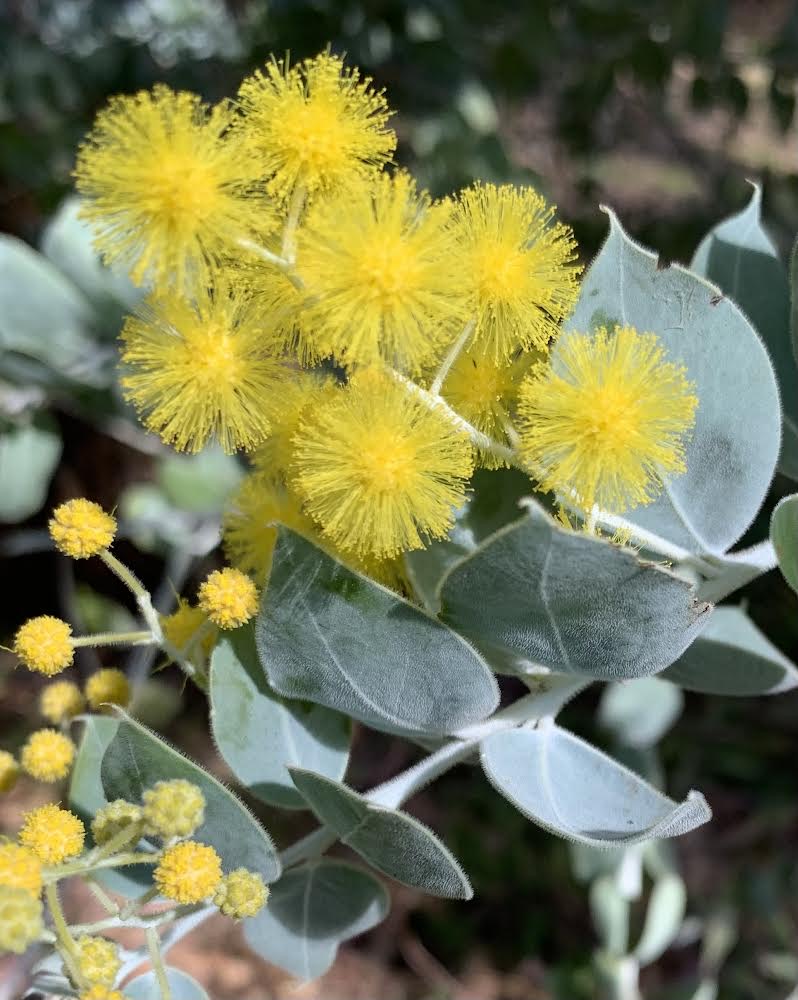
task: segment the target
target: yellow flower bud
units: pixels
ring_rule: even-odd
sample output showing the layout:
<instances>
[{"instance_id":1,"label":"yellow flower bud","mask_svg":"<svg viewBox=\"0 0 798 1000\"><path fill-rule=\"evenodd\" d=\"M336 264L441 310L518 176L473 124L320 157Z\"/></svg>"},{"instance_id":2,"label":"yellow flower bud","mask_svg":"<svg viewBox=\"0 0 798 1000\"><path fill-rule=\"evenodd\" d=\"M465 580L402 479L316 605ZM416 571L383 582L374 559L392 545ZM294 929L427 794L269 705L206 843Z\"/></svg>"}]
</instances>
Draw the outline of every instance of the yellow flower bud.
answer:
<instances>
[{"instance_id":1,"label":"yellow flower bud","mask_svg":"<svg viewBox=\"0 0 798 1000\"><path fill-rule=\"evenodd\" d=\"M168 781L160 781L143 793L143 816L145 823L145 833L167 839L174 837L188 837L204 822L205 797L197 786L182 778Z\"/></svg>"},{"instance_id":2,"label":"yellow flower bud","mask_svg":"<svg viewBox=\"0 0 798 1000\"><path fill-rule=\"evenodd\" d=\"M128 679L122 671L115 668L105 668L95 672L88 680L85 687L85 694L91 708L95 710L106 704L117 705L125 707L129 704L131 693Z\"/></svg>"},{"instance_id":3,"label":"yellow flower bud","mask_svg":"<svg viewBox=\"0 0 798 1000\"><path fill-rule=\"evenodd\" d=\"M183 904L200 902L213 894L217 888L222 878L221 862L217 853L212 847L193 841L184 841L168 848L164 851L160 862L154 872L154 881L162 895Z\"/></svg>"},{"instance_id":4,"label":"yellow flower bud","mask_svg":"<svg viewBox=\"0 0 798 1000\"><path fill-rule=\"evenodd\" d=\"M131 824L139 822L142 818L142 807L122 799L117 799L99 809L91 823L91 830L94 843L100 845L106 843Z\"/></svg>"},{"instance_id":5,"label":"yellow flower bud","mask_svg":"<svg viewBox=\"0 0 798 1000\"><path fill-rule=\"evenodd\" d=\"M13 650L25 666L48 676L58 674L72 663L74 654L71 639L71 628L67 622L52 616L45 615L30 619L19 628L15 636Z\"/></svg>"},{"instance_id":6,"label":"yellow flower bud","mask_svg":"<svg viewBox=\"0 0 798 1000\"><path fill-rule=\"evenodd\" d=\"M21 954L40 937L44 929L42 917L42 904L39 899L23 889L4 886L0 886L0 952L10 952Z\"/></svg>"},{"instance_id":7,"label":"yellow flower bud","mask_svg":"<svg viewBox=\"0 0 798 1000\"><path fill-rule=\"evenodd\" d=\"M108 989L107 987L100 985L93 985L89 990L79 994L79 1000L125 1000L124 996L120 991Z\"/></svg>"},{"instance_id":8,"label":"yellow flower bud","mask_svg":"<svg viewBox=\"0 0 798 1000\"><path fill-rule=\"evenodd\" d=\"M116 520L94 502L82 498L69 501L56 508L49 523L50 534L57 548L63 553L75 559L88 558L109 547L113 541L116 531Z\"/></svg>"},{"instance_id":9,"label":"yellow flower bud","mask_svg":"<svg viewBox=\"0 0 798 1000\"><path fill-rule=\"evenodd\" d=\"M8 792L15 786L19 776L20 768L18 763L12 754L7 751L0 750L0 793Z\"/></svg>"},{"instance_id":10,"label":"yellow flower bud","mask_svg":"<svg viewBox=\"0 0 798 1000\"><path fill-rule=\"evenodd\" d=\"M46 865L56 865L79 854L82 850L85 834L84 826L80 819L70 812L51 803L25 813L19 837L20 842L27 847Z\"/></svg>"},{"instance_id":11,"label":"yellow flower bud","mask_svg":"<svg viewBox=\"0 0 798 1000\"><path fill-rule=\"evenodd\" d=\"M40 861L30 849L10 841L0 842L0 886L22 889L35 896L39 895L42 889L42 866Z\"/></svg>"},{"instance_id":12,"label":"yellow flower bud","mask_svg":"<svg viewBox=\"0 0 798 1000\"><path fill-rule=\"evenodd\" d=\"M53 729L42 729L31 734L22 749L20 759L23 770L38 780L46 782L54 782L66 777L70 770L76 753L76 747L69 737Z\"/></svg>"},{"instance_id":13,"label":"yellow flower bud","mask_svg":"<svg viewBox=\"0 0 798 1000\"><path fill-rule=\"evenodd\" d=\"M267 902L269 891L260 875L242 867L231 872L223 878L214 896L214 903L224 915L237 920L255 916Z\"/></svg>"},{"instance_id":14,"label":"yellow flower bud","mask_svg":"<svg viewBox=\"0 0 798 1000\"><path fill-rule=\"evenodd\" d=\"M211 573L200 587L199 594L199 604L213 623L224 629L231 629L239 627L251 619L258 611L258 592L256 586L247 575L236 569L228 567Z\"/></svg>"},{"instance_id":15,"label":"yellow flower bud","mask_svg":"<svg viewBox=\"0 0 798 1000\"><path fill-rule=\"evenodd\" d=\"M52 683L45 687L41 693L39 703L41 713L51 724L58 725L68 722L83 711L85 707L85 700L78 686L71 681L63 680Z\"/></svg>"},{"instance_id":16,"label":"yellow flower bud","mask_svg":"<svg viewBox=\"0 0 798 1000\"><path fill-rule=\"evenodd\" d=\"M78 970L83 980L91 986L98 986L109 988L113 986L122 963L119 956L118 947L115 943L105 938L84 936L77 939L76 944L76 959Z\"/></svg>"}]
</instances>

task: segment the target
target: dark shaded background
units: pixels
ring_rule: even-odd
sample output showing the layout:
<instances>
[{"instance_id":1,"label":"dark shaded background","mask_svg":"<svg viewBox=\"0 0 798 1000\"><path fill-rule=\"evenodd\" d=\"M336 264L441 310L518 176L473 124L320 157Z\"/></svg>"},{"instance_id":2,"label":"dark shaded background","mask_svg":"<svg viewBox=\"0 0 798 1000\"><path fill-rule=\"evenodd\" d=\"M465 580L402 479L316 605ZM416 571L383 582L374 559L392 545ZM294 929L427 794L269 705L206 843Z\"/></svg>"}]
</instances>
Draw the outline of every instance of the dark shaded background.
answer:
<instances>
[{"instance_id":1,"label":"dark shaded background","mask_svg":"<svg viewBox=\"0 0 798 1000\"><path fill-rule=\"evenodd\" d=\"M669 259L688 261L705 230L748 200L747 176L764 184L766 220L785 255L798 229L798 5L787 0L636 0L529 0L431 0L427 3L209 0L104 2L74 0L0 0L0 229L35 243L43 223L69 190L75 146L108 96L165 81L215 99L234 93L242 76L274 51L298 59L331 44L384 86L398 114L399 159L438 195L478 178L533 182L557 202L562 216L574 226L586 262L596 252L606 228L598 203L612 204L631 234ZM586 1000L597 995L589 964L594 941L583 888L573 878L565 845L532 826L467 769L459 769L413 802L416 813L442 833L473 879L477 899L469 905L438 902L398 889L390 922L344 952L333 976L294 997L477 998ZM676 844L690 892L690 913L703 917L721 914L739 933L720 980L723 1000L784 1000L798 981L798 804L796 772L798 694L771 699L725 700L688 695L686 712L662 746L669 791L675 798L701 787L715 811L715 821ZM42 512L25 525L4 528L0 638L7 638L24 617L45 612L67 615L77 606L84 620L106 597L125 606L126 595L93 562L74 571L47 551L14 556L46 521ZM53 409L66 445L46 506L80 493L114 507L127 484L153 477L151 457L123 444L55 400ZM224 999L289 996L285 980L246 959L237 938L213 924L182 949L179 960ZM773 572L744 591L751 615L785 653L798 660L798 602ZM0 732L4 746L21 742L28 728L35 683L5 660L0 667ZM350 777L357 788L372 785L412 761L412 749L361 730ZM646 998L683 997L697 962L697 946L685 943L644 974ZM170 725L170 737L210 766L219 767L208 744L203 700L188 689L186 712ZM593 719L598 694L588 694L566 710L564 724L602 743ZM162 577L164 560L123 543L120 552L154 588ZM301 831L303 820L256 807L282 844ZM37 792L25 785L0 805L0 825L12 825ZM200 559L185 569L188 593L208 564ZM750 542L765 537L766 515L749 532ZM777 480L774 498L795 488Z\"/></svg>"}]
</instances>

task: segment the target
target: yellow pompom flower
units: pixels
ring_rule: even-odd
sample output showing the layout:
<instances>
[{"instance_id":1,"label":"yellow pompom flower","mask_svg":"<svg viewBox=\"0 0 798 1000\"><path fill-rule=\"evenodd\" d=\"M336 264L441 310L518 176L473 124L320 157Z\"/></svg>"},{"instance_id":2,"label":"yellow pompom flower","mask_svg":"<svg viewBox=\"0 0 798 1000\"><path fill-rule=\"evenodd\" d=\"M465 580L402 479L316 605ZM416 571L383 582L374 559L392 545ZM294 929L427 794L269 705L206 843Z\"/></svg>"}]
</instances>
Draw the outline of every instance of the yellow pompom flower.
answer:
<instances>
[{"instance_id":1,"label":"yellow pompom flower","mask_svg":"<svg viewBox=\"0 0 798 1000\"><path fill-rule=\"evenodd\" d=\"M261 314L244 294L222 286L213 291L209 286L198 287L193 301L171 294L153 294L135 316L128 318L122 331L124 374L120 381L126 398L134 405L147 428L181 451L198 452L214 436L226 452L255 448L269 432L268 408L281 371Z\"/></svg>"},{"instance_id":2,"label":"yellow pompom flower","mask_svg":"<svg viewBox=\"0 0 798 1000\"><path fill-rule=\"evenodd\" d=\"M553 221L554 210L531 188L478 184L460 193L454 228L458 238L457 261L467 277L471 314L476 316L476 346L498 360L507 360L518 348L546 351L562 320L570 314L578 296L580 268L576 262L576 245L570 227Z\"/></svg>"},{"instance_id":3,"label":"yellow pompom flower","mask_svg":"<svg viewBox=\"0 0 798 1000\"><path fill-rule=\"evenodd\" d=\"M222 878L221 862L217 853L212 847L193 841L184 841L167 848L163 853L160 861L154 871L154 881L160 893L167 898L183 904L197 903L210 897L216 890Z\"/></svg>"},{"instance_id":4,"label":"yellow pompom flower","mask_svg":"<svg viewBox=\"0 0 798 1000\"><path fill-rule=\"evenodd\" d=\"M46 865L56 865L80 854L84 843L85 831L83 824L78 817L54 804L48 804L25 813L19 836L20 842L27 847Z\"/></svg>"},{"instance_id":5,"label":"yellow pompom flower","mask_svg":"<svg viewBox=\"0 0 798 1000\"><path fill-rule=\"evenodd\" d=\"M117 705L125 708L129 704L131 696L131 690L129 682L126 676L121 670L114 668L105 668L97 671L88 678L85 687L85 694L90 707L96 711L104 705Z\"/></svg>"},{"instance_id":6,"label":"yellow pompom flower","mask_svg":"<svg viewBox=\"0 0 798 1000\"><path fill-rule=\"evenodd\" d=\"M302 511L298 498L277 478L255 473L244 478L225 513L223 521L223 547L228 560L237 568L250 575L262 586L269 578L278 525L283 525L305 536L316 534L314 525Z\"/></svg>"},{"instance_id":7,"label":"yellow pompom flower","mask_svg":"<svg viewBox=\"0 0 798 1000\"><path fill-rule=\"evenodd\" d=\"M125 1000L124 995L119 991L100 985L95 984L86 991L79 994L78 1000Z\"/></svg>"},{"instance_id":8,"label":"yellow pompom flower","mask_svg":"<svg viewBox=\"0 0 798 1000\"><path fill-rule=\"evenodd\" d=\"M448 373L441 388L441 394L452 408L478 430L501 443L506 443L506 430L516 406L521 383L524 377L542 357L537 351L526 352L508 361L498 361L480 351L465 350L458 357ZM488 468L498 468L505 463L490 452L477 449L479 463Z\"/></svg>"},{"instance_id":9,"label":"yellow pompom flower","mask_svg":"<svg viewBox=\"0 0 798 1000\"><path fill-rule=\"evenodd\" d=\"M463 324L465 305L462 262L457 259L452 235L446 224L451 209L441 205L431 205L427 196L417 194L414 181L403 171L395 176L380 175L371 186L360 185L334 199L325 199L312 208L299 235L297 270L307 289L307 319L321 348L345 365L369 365L383 362L415 373L446 344Z\"/></svg>"},{"instance_id":10,"label":"yellow pompom flower","mask_svg":"<svg viewBox=\"0 0 798 1000\"><path fill-rule=\"evenodd\" d=\"M49 676L57 674L73 663L74 650L71 640L72 630L68 623L56 617L45 615L30 619L19 628L14 639L13 651L28 668Z\"/></svg>"},{"instance_id":11,"label":"yellow pompom flower","mask_svg":"<svg viewBox=\"0 0 798 1000\"><path fill-rule=\"evenodd\" d=\"M193 640L199 635L199 645L205 655L209 654L214 645L217 632L215 627L206 630L202 627L209 623L208 617L201 607L191 605L185 598L179 598L176 610L170 615L161 617L160 622L164 637L179 651L191 650L193 646Z\"/></svg>"},{"instance_id":12,"label":"yellow pompom flower","mask_svg":"<svg viewBox=\"0 0 798 1000\"><path fill-rule=\"evenodd\" d=\"M19 777L20 771L19 765L13 755L7 751L0 750L0 793L5 793L11 791L16 784Z\"/></svg>"},{"instance_id":13,"label":"yellow pompom flower","mask_svg":"<svg viewBox=\"0 0 798 1000\"><path fill-rule=\"evenodd\" d=\"M55 726L70 721L82 712L85 707L85 700L78 686L71 681L61 680L48 685L41 692L39 702L40 711L44 718Z\"/></svg>"},{"instance_id":14,"label":"yellow pompom flower","mask_svg":"<svg viewBox=\"0 0 798 1000\"><path fill-rule=\"evenodd\" d=\"M43 884L41 860L28 848L9 841L0 841L0 886L21 889L35 896L40 894Z\"/></svg>"},{"instance_id":15,"label":"yellow pompom flower","mask_svg":"<svg viewBox=\"0 0 798 1000\"><path fill-rule=\"evenodd\" d=\"M293 460L294 450L294 438L304 415L336 391L337 385L333 379L322 377L312 373L301 371L293 374L292 378L281 385L278 400L271 418L271 425L268 437L252 456L256 470L264 476L274 480L285 473Z\"/></svg>"},{"instance_id":16,"label":"yellow pompom flower","mask_svg":"<svg viewBox=\"0 0 798 1000\"><path fill-rule=\"evenodd\" d=\"M314 409L303 422L297 437L294 483L310 514L320 526L323 534L344 550L381 559L423 546L427 538L443 537L453 522L453 512L464 500L465 486L473 467L469 438L438 409L432 409L408 388L376 370L363 372L328 401Z\"/></svg>"},{"instance_id":17,"label":"yellow pompom flower","mask_svg":"<svg viewBox=\"0 0 798 1000\"><path fill-rule=\"evenodd\" d=\"M104 938L91 936L82 936L76 940L76 962L78 971L83 981L91 986L98 986L108 988L113 986L122 964L119 954L118 945L110 940Z\"/></svg>"},{"instance_id":18,"label":"yellow pompom flower","mask_svg":"<svg viewBox=\"0 0 798 1000\"><path fill-rule=\"evenodd\" d=\"M100 808L96 813L91 823L92 838L97 845L105 844L124 830L142 821L143 815L141 806L122 799L117 799Z\"/></svg>"},{"instance_id":19,"label":"yellow pompom flower","mask_svg":"<svg viewBox=\"0 0 798 1000\"><path fill-rule=\"evenodd\" d=\"M214 902L223 915L239 920L255 916L267 902L269 891L260 875L245 868L237 868L222 879L215 893Z\"/></svg>"},{"instance_id":20,"label":"yellow pompom flower","mask_svg":"<svg viewBox=\"0 0 798 1000\"><path fill-rule=\"evenodd\" d=\"M49 524L49 532L58 550L72 558L79 559L88 558L109 547L113 541L117 526L115 518L103 510L101 506L84 498L78 498L59 505L54 511Z\"/></svg>"},{"instance_id":21,"label":"yellow pompom flower","mask_svg":"<svg viewBox=\"0 0 798 1000\"><path fill-rule=\"evenodd\" d=\"M669 362L655 334L638 334L633 328L616 326L613 333L602 327L593 334L570 333L561 337L550 366L540 366L522 385L520 400L522 455L544 489L559 493L587 513L596 505L615 514L651 501L661 491L664 478L685 470L684 441L693 424L698 402L684 367Z\"/></svg>"},{"instance_id":22,"label":"yellow pompom flower","mask_svg":"<svg viewBox=\"0 0 798 1000\"><path fill-rule=\"evenodd\" d=\"M370 89L371 79L361 79L357 69L345 68L341 59L328 53L323 53L292 68L285 62L273 61L243 81L237 99L243 112L240 128L268 179L269 192L277 197L286 198L297 188L313 193L320 189L347 188L380 168L390 159L396 144L395 134L386 125L390 112L383 94Z\"/></svg>"},{"instance_id":23,"label":"yellow pompom flower","mask_svg":"<svg viewBox=\"0 0 798 1000\"><path fill-rule=\"evenodd\" d=\"M213 623L223 629L231 629L239 627L254 617L258 609L258 590L250 578L238 569L227 567L221 570L213 571L199 587L199 604Z\"/></svg>"},{"instance_id":24,"label":"yellow pompom flower","mask_svg":"<svg viewBox=\"0 0 798 1000\"><path fill-rule=\"evenodd\" d=\"M39 939L44 930L42 903L37 897L23 889L4 886L0 885L0 954L7 952L23 954L29 946Z\"/></svg>"},{"instance_id":25,"label":"yellow pompom flower","mask_svg":"<svg viewBox=\"0 0 798 1000\"><path fill-rule=\"evenodd\" d=\"M145 824L144 833L165 839L190 836L203 824L205 815L205 798L199 787L184 779L158 781L154 786L144 791L142 815Z\"/></svg>"},{"instance_id":26,"label":"yellow pompom flower","mask_svg":"<svg viewBox=\"0 0 798 1000\"><path fill-rule=\"evenodd\" d=\"M226 103L210 110L197 95L158 85L152 90L112 98L96 119L95 124L79 151L75 173L78 189L87 199L81 214L95 227L95 243L107 264L120 264L136 282L185 288L189 284L204 284L225 253L243 238L264 239L276 226L275 214L265 199L255 195L260 169L242 145L241 136L229 130L235 114Z\"/></svg>"},{"instance_id":27,"label":"yellow pompom flower","mask_svg":"<svg viewBox=\"0 0 798 1000\"><path fill-rule=\"evenodd\" d=\"M51 783L62 779L67 776L73 763L76 751L75 745L69 737L53 729L42 729L31 734L21 750L20 761L23 770L37 780Z\"/></svg>"},{"instance_id":28,"label":"yellow pompom flower","mask_svg":"<svg viewBox=\"0 0 798 1000\"><path fill-rule=\"evenodd\" d=\"M312 326L307 321L305 306L306 293L289 278L285 270L265 261L254 252L235 258L235 278L237 285L246 287L261 315L268 317L271 335L278 351L287 355L306 368L310 368L322 361L323 353Z\"/></svg>"}]
</instances>

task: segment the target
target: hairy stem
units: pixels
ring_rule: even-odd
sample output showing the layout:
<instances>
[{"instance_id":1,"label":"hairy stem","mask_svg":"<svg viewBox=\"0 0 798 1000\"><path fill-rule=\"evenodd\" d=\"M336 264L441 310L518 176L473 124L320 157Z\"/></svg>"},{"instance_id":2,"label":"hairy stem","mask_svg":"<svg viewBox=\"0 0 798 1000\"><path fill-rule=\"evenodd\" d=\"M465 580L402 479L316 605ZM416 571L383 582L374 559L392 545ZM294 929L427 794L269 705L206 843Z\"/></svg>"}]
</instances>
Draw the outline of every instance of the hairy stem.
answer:
<instances>
[{"instance_id":1,"label":"hairy stem","mask_svg":"<svg viewBox=\"0 0 798 1000\"><path fill-rule=\"evenodd\" d=\"M149 629L115 633L100 633L71 638L72 647L77 647L115 645L146 645L153 644L155 641Z\"/></svg>"},{"instance_id":2,"label":"hairy stem","mask_svg":"<svg viewBox=\"0 0 798 1000\"><path fill-rule=\"evenodd\" d=\"M73 937L61 906L57 885L52 883L45 886L45 897L53 921L58 949L73 980L78 986L82 987L86 985L80 973L77 958L77 948Z\"/></svg>"},{"instance_id":3,"label":"hairy stem","mask_svg":"<svg viewBox=\"0 0 798 1000\"><path fill-rule=\"evenodd\" d=\"M433 382L430 387L430 392L434 395L439 395L444 382L450 371L453 365L470 338L475 328L475 320L470 320L465 326L463 330L457 339L452 345L442 362Z\"/></svg>"},{"instance_id":4,"label":"hairy stem","mask_svg":"<svg viewBox=\"0 0 798 1000\"><path fill-rule=\"evenodd\" d=\"M157 928L152 926L147 928L145 933L149 955L153 969L155 972L161 997L161 1000L171 1000L171 992L161 951L160 940L158 933Z\"/></svg>"}]
</instances>

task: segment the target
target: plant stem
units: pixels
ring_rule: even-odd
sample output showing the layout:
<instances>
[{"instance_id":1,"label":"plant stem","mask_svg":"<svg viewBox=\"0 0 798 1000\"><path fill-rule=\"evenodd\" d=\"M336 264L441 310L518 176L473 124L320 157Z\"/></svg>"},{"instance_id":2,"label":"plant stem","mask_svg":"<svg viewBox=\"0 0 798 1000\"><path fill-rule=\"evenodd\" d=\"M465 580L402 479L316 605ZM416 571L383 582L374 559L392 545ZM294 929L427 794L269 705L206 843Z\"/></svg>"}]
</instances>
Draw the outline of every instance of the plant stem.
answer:
<instances>
[{"instance_id":1,"label":"plant stem","mask_svg":"<svg viewBox=\"0 0 798 1000\"><path fill-rule=\"evenodd\" d=\"M161 1000L171 1000L171 989L169 985L160 946L160 939L158 933L157 928L151 926L147 928L145 935L151 962L156 975L159 989L161 996Z\"/></svg>"},{"instance_id":2,"label":"plant stem","mask_svg":"<svg viewBox=\"0 0 798 1000\"><path fill-rule=\"evenodd\" d=\"M463 330L457 339L452 345L449 351L443 360L431 386L429 391L434 395L440 395L440 391L451 368L473 333L475 325L475 320L471 319L465 326Z\"/></svg>"},{"instance_id":3,"label":"plant stem","mask_svg":"<svg viewBox=\"0 0 798 1000\"><path fill-rule=\"evenodd\" d=\"M99 646L119 644L132 645L146 645L153 644L154 640L150 629L116 633L100 633L77 637L70 640L73 647Z\"/></svg>"},{"instance_id":4,"label":"plant stem","mask_svg":"<svg viewBox=\"0 0 798 1000\"><path fill-rule=\"evenodd\" d=\"M74 982L80 987L86 986L80 973L77 958L77 948L64 915L61 905L57 886L54 882L45 886L45 896L52 918L59 950Z\"/></svg>"},{"instance_id":5,"label":"plant stem","mask_svg":"<svg viewBox=\"0 0 798 1000\"><path fill-rule=\"evenodd\" d=\"M160 859L158 854L128 852L93 861L86 860L80 863L67 864L45 870L44 875L45 885L54 884L62 879L76 875L88 874L97 870L140 864L157 864Z\"/></svg>"},{"instance_id":6,"label":"plant stem","mask_svg":"<svg viewBox=\"0 0 798 1000\"><path fill-rule=\"evenodd\" d=\"M152 634L152 640L157 643L161 643L163 639L159 616L152 603L150 594L134 573L112 554L109 550L105 549L99 553L101 558L109 569L125 584L134 596L141 612Z\"/></svg>"},{"instance_id":7,"label":"plant stem","mask_svg":"<svg viewBox=\"0 0 798 1000\"><path fill-rule=\"evenodd\" d=\"M293 191L284 230L281 250L283 258L293 267L296 256L296 232L300 216L304 206L307 192L304 185L297 185Z\"/></svg>"}]
</instances>

